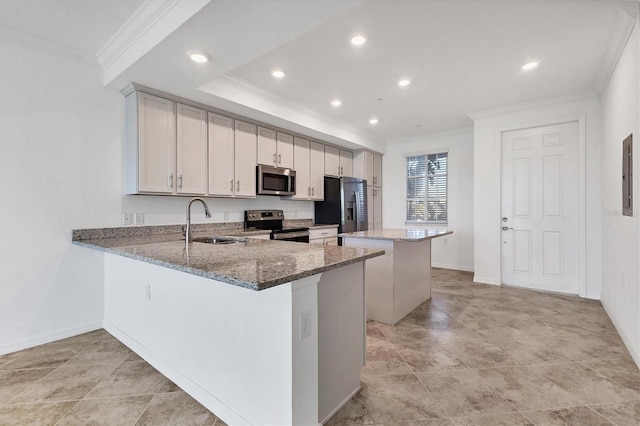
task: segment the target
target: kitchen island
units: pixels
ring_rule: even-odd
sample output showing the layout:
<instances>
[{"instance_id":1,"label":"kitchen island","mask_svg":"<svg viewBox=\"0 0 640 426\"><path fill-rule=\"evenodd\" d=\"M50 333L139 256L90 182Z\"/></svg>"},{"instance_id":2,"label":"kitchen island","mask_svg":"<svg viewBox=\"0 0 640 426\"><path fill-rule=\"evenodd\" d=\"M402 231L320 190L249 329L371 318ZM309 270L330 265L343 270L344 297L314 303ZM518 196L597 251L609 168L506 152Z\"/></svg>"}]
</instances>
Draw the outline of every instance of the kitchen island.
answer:
<instances>
[{"instance_id":1,"label":"kitchen island","mask_svg":"<svg viewBox=\"0 0 640 426\"><path fill-rule=\"evenodd\" d=\"M364 261L381 255L382 251L252 239L223 244L191 243L187 248L180 234L128 235L106 238L109 234L74 232L74 244L104 251L104 291L105 297L104 328L228 424L318 424L327 420L360 389L359 375L365 359L364 276ZM211 232L194 232L194 238L212 236Z\"/></svg>"},{"instance_id":2,"label":"kitchen island","mask_svg":"<svg viewBox=\"0 0 640 426\"><path fill-rule=\"evenodd\" d=\"M366 313L367 319L393 325L425 301L431 297L431 239L451 234L452 231L441 229L380 229L339 234L345 247L378 249L385 250L385 255L367 262L365 271Z\"/></svg>"}]
</instances>

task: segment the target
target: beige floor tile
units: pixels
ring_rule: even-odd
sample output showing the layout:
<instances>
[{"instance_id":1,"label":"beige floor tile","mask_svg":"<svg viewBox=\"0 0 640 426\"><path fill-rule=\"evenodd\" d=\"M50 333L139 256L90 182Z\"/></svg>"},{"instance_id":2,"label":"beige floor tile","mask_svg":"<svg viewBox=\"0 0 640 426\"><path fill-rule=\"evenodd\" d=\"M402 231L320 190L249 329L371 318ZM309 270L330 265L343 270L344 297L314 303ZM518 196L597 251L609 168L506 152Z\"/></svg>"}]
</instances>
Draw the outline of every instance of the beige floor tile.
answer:
<instances>
[{"instance_id":1,"label":"beige floor tile","mask_svg":"<svg viewBox=\"0 0 640 426\"><path fill-rule=\"evenodd\" d=\"M434 398L424 387L415 375L389 375L387 376L370 376L362 378L362 395L375 423L391 423L401 421L425 420L442 417L441 413Z\"/></svg>"},{"instance_id":2,"label":"beige floor tile","mask_svg":"<svg viewBox=\"0 0 640 426\"><path fill-rule=\"evenodd\" d=\"M636 401L632 401L620 403L604 404L590 407L592 408L612 422L619 426L636 426L640 425L640 400Z\"/></svg>"},{"instance_id":3,"label":"beige floor tile","mask_svg":"<svg viewBox=\"0 0 640 426\"><path fill-rule=\"evenodd\" d=\"M217 417L194 399L183 391L176 392L166 393L155 395L142 415L136 424L139 426L153 426L174 425L178 426L205 425L216 425Z\"/></svg>"},{"instance_id":4,"label":"beige floor tile","mask_svg":"<svg viewBox=\"0 0 640 426\"><path fill-rule=\"evenodd\" d=\"M127 397L110 398L90 400L82 400L65 416L58 422L57 426L93 425L118 426L127 426L134 425L151 400L153 396L131 396Z\"/></svg>"},{"instance_id":5,"label":"beige floor tile","mask_svg":"<svg viewBox=\"0 0 640 426\"><path fill-rule=\"evenodd\" d=\"M587 367L608 378L634 390L640 392L640 371L633 360L626 358L620 358L618 359L614 359L595 361L582 363Z\"/></svg>"},{"instance_id":6,"label":"beige floor tile","mask_svg":"<svg viewBox=\"0 0 640 426\"><path fill-rule=\"evenodd\" d=\"M447 351L446 347L440 343L436 343L432 345L416 344L405 344L396 346L398 353L415 372L425 372L451 370L468 368L460 359L456 357L454 353Z\"/></svg>"},{"instance_id":7,"label":"beige floor tile","mask_svg":"<svg viewBox=\"0 0 640 426\"><path fill-rule=\"evenodd\" d=\"M90 342L68 343L53 342L48 344L0 356L0 370L24 369L57 367L63 364L90 345Z\"/></svg>"},{"instance_id":8,"label":"beige floor tile","mask_svg":"<svg viewBox=\"0 0 640 426\"><path fill-rule=\"evenodd\" d=\"M485 369L476 370L479 375L496 391L520 410L550 409L583 405L580 401L545 378L526 367L509 367L507 368Z\"/></svg>"},{"instance_id":9,"label":"beige floor tile","mask_svg":"<svg viewBox=\"0 0 640 426\"><path fill-rule=\"evenodd\" d=\"M365 366L360 373L363 375L376 375L399 374L411 374L412 372L410 368L391 343L385 340L377 340L368 344L366 362Z\"/></svg>"},{"instance_id":10,"label":"beige floor tile","mask_svg":"<svg viewBox=\"0 0 640 426\"><path fill-rule=\"evenodd\" d=\"M609 379L578 363L570 364L556 364L536 366L532 366L531 369L549 380L581 401L586 404L595 404L611 402L620 402L640 399L640 393Z\"/></svg>"},{"instance_id":11,"label":"beige floor tile","mask_svg":"<svg viewBox=\"0 0 640 426\"><path fill-rule=\"evenodd\" d=\"M327 426L340 426L363 425L369 425L374 423L361 390L324 424Z\"/></svg>"},{"instance_id":12,"label":"beige floor tile","mask_svg":"<svg viewBox=\"0 0 640 426\"><path fill-rule=\"evenodd\" d=\"M580 407L566 408L557 410L539 411L528 411L522 413L536 425L541 426L609 426L614 425L610 421L603 417L595 411L585 406Z\"/></svg>"},{"instance_id":13,"label":"beige floor tile","mask_svg":"<svg viewBox=\"0 0 640 426\"><path fill-rule=\"evenodd\" d=\"M67 413L76 405L78 401L64 401L66 402L7 405L0 408L0 425L26 425L53 426Z\"/></svg>"},{"instance_id":14,"label":"beige floor tile","mask_svg":"<svg viewBox=\"0 0 640 426\"><path fill-rule=\"evenodd\" d=\"M39 380L51 373L55 368L44 368L42 369L14 370L0 370L0 405L3 405L13 398L33 385Z\"/></svg>"},{"instance_id":15,"label":"beige floor tile","mask_svg":"<svg viewBox=\"0 0 640 426\"><path fill-rule=\"evenodd\" d=\"M441 419L433 419L414 421L402 421L390 423L376 423L376 426L452 426L452 422L448 419L443 418Z\"/></svg>"},{"instance_id":16,"label":"beige floor tile","mask_svg":"<svg viewBox=\"0 0 640 426\"><path fill-rule=\"evenodd\" d=\"M521 414L517 412L512 413L494 414L455 418L451 419L453 425L458 426L536 426L531 421Z\"/></svg>"},{"instance_id":17,"label":"beige floor tile","mask_svg":"<svg viewBox=\"0 0 640 426\"><path fill-rule=\"evenodd\" d=\"M438 403L438 408L446 417L456 417L483 414L502 413L516 411L516 408L495 391L472 369L433 373L418 373L417 376L431 393Z\"/></svg>"},{"instance_id":18,"label":"beige floor tile","mask_svg":"<svg viewBox=\"0 0 640 426\"><path fill-rule=\"evenodd\" d=\"M64 366L60 367L38 382L38 386L32 386L27 389L10 401L10 403L24 403L45 402L69 400L80 400L110 373L115 369L117 365L101 364L103 365L83 366Z\"/></svg>"},{"instance_id":19,"label":"beige floor tile","mask_svg":"<svg viewBox=\"0 0 640 426\"><path fill-rule=\"evenodd\" d=\"M133 395L143 395L172 392L179 389L175 384L161 374L150 365L144 361L124 362L108 376L86 396L86 399Z\"/></svg>"},{"instance_id":20,"label":"beige floor tile","mask_svg":"<svg viewBox=\"0 0 640 426\"><path fill-rule=\"evenodd\" d=\"M69 360L65 365L82 365L105 364L119 364L126 359L132 354L132 351L117 340L114 339L110 341L101 341L95 342Z\"/></svg>"}]
</instances>

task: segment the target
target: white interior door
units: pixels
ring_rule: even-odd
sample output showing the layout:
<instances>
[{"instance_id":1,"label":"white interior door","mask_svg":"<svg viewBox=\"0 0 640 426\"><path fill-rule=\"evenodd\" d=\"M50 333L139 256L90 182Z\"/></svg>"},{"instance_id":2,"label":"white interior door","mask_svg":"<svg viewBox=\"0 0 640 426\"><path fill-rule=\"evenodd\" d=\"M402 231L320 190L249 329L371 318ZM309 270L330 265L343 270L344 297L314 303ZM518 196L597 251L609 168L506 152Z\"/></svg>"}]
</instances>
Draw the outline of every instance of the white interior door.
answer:
<instances>
[{"instance_id":1,"label":"white interior door","mask_svg":"<svg viewBox=\"0 0 640 426\"><path fill-rule=\"evenodd\" d=\"M573 294L579 294L579 235L578 134L578 122L571 122L562 124L505 132L502 137L502 284Z\"/></svg>"}]
</instances>

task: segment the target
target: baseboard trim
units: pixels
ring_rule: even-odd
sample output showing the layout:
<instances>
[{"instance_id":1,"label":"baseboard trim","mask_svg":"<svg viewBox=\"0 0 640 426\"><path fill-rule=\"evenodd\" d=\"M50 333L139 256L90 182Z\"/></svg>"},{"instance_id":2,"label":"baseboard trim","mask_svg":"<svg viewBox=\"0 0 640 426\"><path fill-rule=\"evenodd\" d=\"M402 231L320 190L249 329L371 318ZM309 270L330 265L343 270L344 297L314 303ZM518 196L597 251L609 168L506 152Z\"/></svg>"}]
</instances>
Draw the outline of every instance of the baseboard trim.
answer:
<instances>
[{"instance_id":1,"label":"baseboard trim","mask_svg":"<svg viewBox=\"0 0 640 426\"><path fill-rule=\"evenodd\" d=\"M483 284L496 285L498 286L502 284L496 282L494 278L488 277L482 277L475 275L474 274L473 281L473 282Z\"/></svg>"},{"instance_id":2,"label":"baseboard trim","mask_svg":"<svg viewBox=\"0 0 640 426\"><path fill-rule=\"evenodd\" d=\"M617 322L617 317L611 315L610 313L613 309L609 309L605 300L600 300L600 304L601 303L607 315L613 324L616 330L620 336L627 349L631 355L639 369L640 367L640 353L633 353L630 337L625 334L622 329Z\"/></svg>"},{"instance_id":3,"label":"baseboard trim","mask_svg":"<svg viewBox=\"0 0 640 426\"><path fill-rule=\"evenodd\" d=\"M105 320L103 326L108 332L151 365L162 374L172 381L188 394L226 423L230 425L246 425L250 424L248 421L193 381L172 367L139 342L133 338L109 321Z\"/></svg>"},{"instance_id":4,"label":"baseboard trim","mask_svg":"<svg viewBox=\"0 0 640 426\"><path fill-rule=\"evenodd\" d=\"M348 402L361 390L361 386L358 386L353 392L346 397L343 402L342 402L323 419L320 424L321 425L325 424L328 420L332 417Z\"/></svg>"},{"instance_id":5,"label":"baseboard trim","mask_svg":"<svg viewBox=\"0 0 640 426\"><path fill-rule=\"evenodd\" d=\"M436 263L432 263L432 267L437 268L447 269L461 271L470 272L474 272L474 271L473 267L458 265L446 264Z\"/></svg>"},{"instance_id":6,"label":"baseboard trim","mask_svg":"<svg viewBox=\"0 0 640 426\"><path fill-rule=\"evenodd\" d=\"M102 328L102 322L97 322L79 326L55 331L38 335L23 339L20 339L12 342L0 344L0 355L4 355L10 353L15 352L59 340L92 331L97 330Z\"/></svg>"}]
</instances>

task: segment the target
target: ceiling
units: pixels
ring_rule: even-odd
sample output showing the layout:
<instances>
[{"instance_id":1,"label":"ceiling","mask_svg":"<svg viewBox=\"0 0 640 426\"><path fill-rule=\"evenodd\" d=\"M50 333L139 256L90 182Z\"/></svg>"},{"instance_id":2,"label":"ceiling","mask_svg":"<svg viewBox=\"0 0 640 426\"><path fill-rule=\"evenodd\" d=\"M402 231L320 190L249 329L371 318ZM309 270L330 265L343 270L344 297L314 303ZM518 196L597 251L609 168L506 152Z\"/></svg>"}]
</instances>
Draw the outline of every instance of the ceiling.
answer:
<instances>
[{"instance_id":1,"label":"ceiling","mask_svg":"<svg viewBox=\"0 0 640 426\"><path fill-rule=\"evenodd\" d=\"M638 0L304 0L155 0L151 1L133 0L1 0L0 5L0 24L88 52L97 53L125 22L129 27L145 6L162 4L166 14L162 20L155 15L144 31L129 31L137 36L122 43L130 61L115 73L105 66L105 83L118 90L134 82L252 118L257 120L351 148L366 147L383 151L385 142L458 129L472 125L468 114L517 104L602 90L630 31L638 9ZM189 61L185 52L194 48L204 52L212 59L202 66ZM352 34L365 34L367 43L356 48L349 43ZM132 47L142 34L147 38L146 47L133 56ZM536 70L525 72L520 67L533 59L541 64ZM282 69L287 75L278 81L270 75L274 68ZM152 44L148 39L155 28L166 27ZM199 5L178 16L179 4ZM412 81L407 87L400 87L396 84L403 77ZM343 100L338 109L329 104L334 97ZM175 30L166 23L173 12ZM374 115L380 122L374 126L368 123Z\"/></svg>"}]
</instances>

